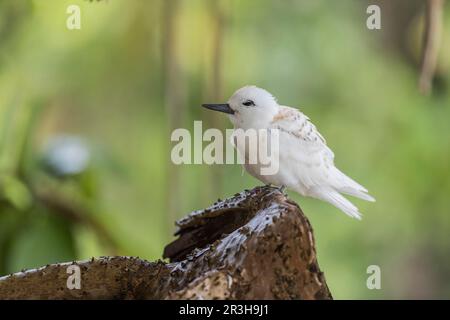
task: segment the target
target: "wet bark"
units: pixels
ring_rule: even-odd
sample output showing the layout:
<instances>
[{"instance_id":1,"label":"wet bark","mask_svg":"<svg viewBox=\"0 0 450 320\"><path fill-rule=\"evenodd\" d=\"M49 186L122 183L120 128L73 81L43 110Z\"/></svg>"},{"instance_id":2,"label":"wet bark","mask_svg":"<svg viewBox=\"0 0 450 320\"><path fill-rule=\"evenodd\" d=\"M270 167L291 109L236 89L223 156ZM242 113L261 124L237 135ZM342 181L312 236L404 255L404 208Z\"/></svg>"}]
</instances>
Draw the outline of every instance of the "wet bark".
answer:
<instances>
[{"instance_id":1,"label":"wet bark","mask_svg":"<svg viewBox=\"0 0 450 320\"><path fill-rule=\"evenodd\" d=\"M299 207L277 188L269 187L258 187L252 190L247 190L229 199L218 202L206 209L193 212L178 222L177 239L165 247L164 256L169 262L158 261L151 262L131 257L103 257L91 260L50 265L0 278L0 299L328 299L332 298L317 262L313 233L309 222ZM70 275L66 272L71 264L80 266L81 289L68 289L67 282Z\"/></svg>"}]
</instances>

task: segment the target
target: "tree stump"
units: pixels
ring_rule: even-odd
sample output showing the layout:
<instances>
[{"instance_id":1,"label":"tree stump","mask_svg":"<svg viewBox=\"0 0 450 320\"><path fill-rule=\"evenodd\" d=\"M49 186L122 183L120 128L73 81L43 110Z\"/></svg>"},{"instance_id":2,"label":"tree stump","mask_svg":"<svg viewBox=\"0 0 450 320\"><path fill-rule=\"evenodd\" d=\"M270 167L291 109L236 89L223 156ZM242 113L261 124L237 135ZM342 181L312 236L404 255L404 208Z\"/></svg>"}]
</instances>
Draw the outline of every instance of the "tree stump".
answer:
<instances>
[{"instance_id":1,"label":"tree stump","mask_svg":"<svg viewBox=\"0 0 450 320\"><path fill-rule=\"evenodd\" d=\"M264 186L244 191L226 200L217 202L208 208L193 212L178 222L177 239L165 247L164 256L169 262L158 261L151 262L131 257L104 257L83 261L55 264L36 269L21 272L0 278L0 299L332 299L323 274L320 270L317 261L313 233L310 223L297 204L289 199L279 188ZM80 266L81 289L68 289L67 284L68 275L67 268L71 265Z\"/></svg>"}]
</instances>

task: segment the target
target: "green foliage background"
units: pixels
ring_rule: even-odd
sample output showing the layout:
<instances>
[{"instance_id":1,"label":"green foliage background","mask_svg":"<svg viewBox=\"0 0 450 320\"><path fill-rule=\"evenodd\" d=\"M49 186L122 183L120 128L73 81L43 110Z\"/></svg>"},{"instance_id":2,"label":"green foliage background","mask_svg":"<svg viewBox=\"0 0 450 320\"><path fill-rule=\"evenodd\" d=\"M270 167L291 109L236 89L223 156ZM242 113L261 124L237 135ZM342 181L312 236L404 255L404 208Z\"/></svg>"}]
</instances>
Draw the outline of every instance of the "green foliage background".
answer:
<instances>
[{"instance_id":1,"label":"green foliage background","mask_svg":"<svg viewBox=\"0 0 450 320\"><path fill-rule=\"evenodd\" d=\"M199 105L212 97L214 76L220 69L220 102L224 101L239 87L248 84L260 85L276 95L281 103L298 107L312 119L335 152L337 166L368 188L378 201L374 204L356 201L364 215L362 222L350 219L327 204L291 194L310 219L315 230L320 264L335 298L450 298L450 142L450 78L450 7L446 5L443 40L434 92L431 96L420 95L417 88L417 63L423 17L419 14L405 29L404 44L411 60L388 39L398 26L383 22L382 31L370 31L365 27L368 1L296 0L222 0L218 5L224 17L220 42L220 57L214 50L217 33L217 9L208 0L180 0L169 14L174 22L174 55L169 62L164 46L167 15L163 0L113 0L94 2L75 0L0 0L0 275L56 262L109 254L135 255L148 259L160 258L164 246L171 238L173 221L168 214L168 200L173 183L169 180L171 143L167 96L173 94L172 80L182 86L181 126L191 129L196 119L223 129L232 127L225 118L211 116ZM242 175L239 165L188 165L177 168L177 217L260 183L248 175ZM68 134L78 136L87 142L92 160L84 172L70 177L56 177L43 167L45 146L52 137ZM366 268L371 264L380 265L382 274L382 290L368 290ZM66 29L67 7L72 3L81 7L82 30ZM176 79L168 80L166 64L175 61L177 68ZM391 8L382 6L382 20ZM50 205L56 199L61 205Z\"/></svg>"}]
</instances>

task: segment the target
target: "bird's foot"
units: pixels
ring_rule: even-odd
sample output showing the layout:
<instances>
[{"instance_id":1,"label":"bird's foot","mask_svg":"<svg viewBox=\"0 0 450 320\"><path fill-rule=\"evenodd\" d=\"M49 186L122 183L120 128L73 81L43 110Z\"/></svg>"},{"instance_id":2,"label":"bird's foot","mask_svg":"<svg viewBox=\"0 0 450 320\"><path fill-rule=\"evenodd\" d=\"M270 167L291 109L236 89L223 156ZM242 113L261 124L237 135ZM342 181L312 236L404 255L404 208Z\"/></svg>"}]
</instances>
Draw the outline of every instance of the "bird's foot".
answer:
<instances>
[{"instance_id":1,"label":"bird's foot","mask_svg":"<svg viewBox=\"0 0 450 320\"><path fill-rule=\"evenodd\" d=\"M281 186L274 185L271 183L265 183L264 187L273 189L277 190L286 195L285 190L286 192L287 187L284 185L279 185Z\"/></svg>"},{"instance_id":2,"label":"bird's foot","mask_svg":"<svg viewBox=\"0 0 450 320\"><path fill-rule=\"evenodd\" d=\"M281 186L277 188L279 189L281 193L285 194L285 192L287 188L285 185L281 185Z\"/></svg>"}]
</instances>

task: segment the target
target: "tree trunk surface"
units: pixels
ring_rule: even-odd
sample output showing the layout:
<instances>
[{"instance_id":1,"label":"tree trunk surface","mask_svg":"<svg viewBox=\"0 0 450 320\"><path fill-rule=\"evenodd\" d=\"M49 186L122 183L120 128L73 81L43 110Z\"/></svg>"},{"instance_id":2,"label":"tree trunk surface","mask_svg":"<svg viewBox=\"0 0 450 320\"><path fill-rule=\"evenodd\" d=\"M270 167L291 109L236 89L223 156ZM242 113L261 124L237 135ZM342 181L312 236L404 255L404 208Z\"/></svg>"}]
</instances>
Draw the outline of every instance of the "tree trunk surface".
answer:
<instances>
[{"instance_id":1,"label":"tree trunk surface","mask_svg":"<svg viewBox=\"0 0 450 320\"><path fill-rule=\"evenodd\" d=\"M0 299L333 299L318 265L312 228L308 220L296 203L288 199L286 195L277 188L266 186L244 191L226 200L217 202L208 208L194 212L177 222L178 230L175 235L179 237L165 247L163 257L168 258L169 262L160 261L150 262L134 257L102 257L84 261L53 264L36 269L20 272L0 278ZM72 275L68 268L73 265L78 266L80 271L80 288L69 289L68 283Z\"/></svg>"}]
</instances>

